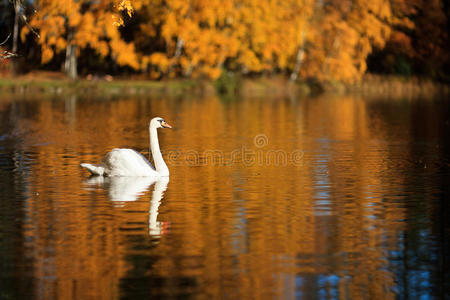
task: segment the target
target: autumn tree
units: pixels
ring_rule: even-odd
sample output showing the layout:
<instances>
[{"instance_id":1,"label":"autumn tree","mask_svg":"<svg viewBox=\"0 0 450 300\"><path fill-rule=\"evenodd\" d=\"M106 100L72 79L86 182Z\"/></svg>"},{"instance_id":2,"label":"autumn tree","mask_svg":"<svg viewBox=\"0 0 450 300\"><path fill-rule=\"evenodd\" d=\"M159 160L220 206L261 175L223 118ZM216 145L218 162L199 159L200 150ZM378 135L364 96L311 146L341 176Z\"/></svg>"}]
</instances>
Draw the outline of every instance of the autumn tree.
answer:
<instances>
[{"instance_id":1,"label":"autumn tree","mask_svg":"<svg viewBox=\"0 0 450 300\"><path fill-rule=\"evenodd\" d=\"M76 77L78 57L83 53L94 53L102 60L112 61L119 66L128 66L153 78L196 77L218 78L224 71L251 75L274 74L285 74L295 81L299 78L313 78L323 81L337 80L350 82L359 80L368 69L367 61L371 53L389 49L406 56L411 61L420 61L420 69L427 73L438 72L445 67L439 67L441 61L448 62L448 34L445 28L448 22L441 0L376 0L367 2L362 0L345 1L333 0L287 0L283 1L255 0L100 0L37 0L32 2L36 12L30 18L30 25L22 28L22 39L35 27L42 37L36 39L41 48L41 63L56 62L65 53L64 69L72 79ZM389 66L399 64L398 54L383 60ZM10 0L20 4L22 0Z\"/></svg>"},{"instance_id":2,"label":"autumn tree","mask_svg":"<svg viewBox=\"0 0 450 300\"><path fill-rule=\"evenodd\" d=\"M235 60L243 72L280 71L285 72L293 69L299 48L304 48L305 36L308 32L308 20L310 19L314 2L309 0L297 1L284 1L280 2L272 1L243 1L242 5L237 8L235 12L236 23L234 27L236 37L239 47L238 56Z\"/></svg>"},{"instance_id":3,"label":"autumn tree","mask_svg":"<svg viewBox=\"0 0 450 300\"><path fill-rule=\"evenodd\" d=\"M443 79L448 73L450 56L448 52L449 43L449 39L447 26L449 25L445 9L444 1L438 0L427 1L419 0L392 0L392 13L399 19L405 19L410 20L410 26L404 26L405 22L397 23L392 26L392 34L384 48L375 49L369 60L372 72L397 74L404 75L418 74L425 75L435 78Z\"/></svg>"},{"instance_id":4,"label":"autumn tree","mask_svg":"<svg viewBox=\"0 0 450 300\"><path fill-rule=\"evenodd\" d=\"M205 76L215 78L220 75L221 69L227 57L234 56L237 49L236 41L232 37L232 27L233 1L229 0L223 1L215 0L209 1L199 0L191 1L170 0L166 1L150 1L144 5L141 11L137 11L137 15L142 14L148 16L141 19L147 20L141 24L137 40L137 48L146 49L146 41L150 40L161 46L152 53L142 53L144 69L149 70L151 77L174 76L190 76L194 77Z\"/></svg>"},{"instance_id":5,"label":"autumn tree","mask_svg":"<svg viewBox=\"0 0 450 300\"><path fill-rule=\"evenodd\" d=\"M381 0L368 3L361 0L346 2L331 0L319 2L311 0L295 1L244 0L240 1L169 0L165 1L151 1L143 6L141 13L148 14L148 22L141 24L140 39L154 40L163 40L164 47L150 54L143 53L143 65L154 77L169 76L206 76L216 79L224 69L244 73L285 73L296 79L299 75L303 77L313 77L323 80L337 79L347 81L352 81L360 78L367 68L366 59L374 46L383 47L391 32L390 26L398 21L392 14L389 0Z\"/></svg>"},{"instance_id":6,"label":"autumn tree","mask_svg":"<svg viewBox=\"0 0 450 300\"><path fill-rule=\"evenodd\" d=\"M245 73L253 72L260 73L266 71L287 70L293 67L297 51L302 43L307 20L310 13L312 0L298 1L285 1L281 3L267 0L259 1L247 0L238 2L229 0L222 1L216 0L207 1L203 0L186 1L178 0L169 0L165 1L150 1L144 5L141 11L137 10L137 15L146 13L148 21L141 24L136 46L140 48L141 42L151 40L164 45L150 55L143 53L143 60L144 68L148 69L153 77L170 76L184 76L217 78L224 69Z\"/></svg>"},{"instance_id":7,"label":"autumn tree","mask_svg":"<svg viewBox=\"0 0 450 300\"><path fill-rule=\"evenodd\" d=\"M304 67L300 71L301 77L313 77L323 80L337 79L347 81L358 79L366 70L365 59L370 52L373 44L382 45L389 35L389 28L386 21L390 16L388 2L372 4L368 2L360 1L343 2L330 0L318 3L310 25L311 31L308 37L306 54Z\"/></svg>"},{"instance_id":8,"label":"autumn tree","mask_svg":"<svg viewBox=\"0 0 450 300\"><path fill-rule=\"evenodd\" d=\"M20 55L18 54L19 44L19 35L20 25L23 24L27 25L32 32L38 36L38 35L28 23L27 19L25 15L25 5L23 0L11 0L7 1L0 2L0 6L1 12L0 17L4 20L12 19L12 27L5 25L8 27L1 33L4 33L4 40L0 41L0 47L4 47L8 45L10 40L10 51L6 50L2 50L0 53L0 59L5 59L16 58ZM17 61L13 59L11 65L13 74L17 72ZM3 22L0 22L0 27L4 26Z\"/></svg>"},{"instance_id":9,"label":"autumn tree","mask_svg":"<svg viewBox=\"0 0 450 300\"><path fill-rule=\"evenodd\" d=\"M119 12L114 7L115 3L110 0L100 0L95 2L86 0L81 1L69 0L65 1L55 0L39 0L34 2L36 13L30 22L31 26L38 29L40 34L38 41L42 49L41 62L44 64L52 60L55 54L65 51L65 58L64 69L70 78L77 78L77 58L80 54L81 49L91 48L101 57L111 56L116 63L138 69L139 65L134 50L133 44L127 44L122 40L117 26L121 19ZM22 29L22 39L30 32L27 26Z\"/></svg>"}]
</instances>

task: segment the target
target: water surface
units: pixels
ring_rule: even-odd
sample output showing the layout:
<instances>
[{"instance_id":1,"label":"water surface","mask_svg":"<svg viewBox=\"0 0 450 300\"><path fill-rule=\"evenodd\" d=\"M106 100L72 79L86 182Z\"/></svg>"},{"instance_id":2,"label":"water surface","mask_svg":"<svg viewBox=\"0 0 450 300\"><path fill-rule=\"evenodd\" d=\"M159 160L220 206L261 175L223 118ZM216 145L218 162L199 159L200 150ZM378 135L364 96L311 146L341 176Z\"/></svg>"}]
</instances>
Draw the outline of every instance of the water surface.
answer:
<instances>
[{"instance_id":1,"label":"water surface","mask_svg":"<svg viewBox=\"0 0 450 300\"><path fill-rule=\"evenodd\" d=\"M37 96L0 97L0 299L146 299L150 298L211 299L438 299L446 297L449 286L449 257L450 105L446 99L375 100L358 97L323 97L308 99L227 99L185 96L177 98L129 96L102 99L76 95L55 97ZM98 162L106 152L116 147L133 148L148 156L148 120L154 116L163 116L175 129L159 130L160 144L171 173L170 180L111 178L92 178L79 166L79 162Z\"/></svg>"}]
</instances>

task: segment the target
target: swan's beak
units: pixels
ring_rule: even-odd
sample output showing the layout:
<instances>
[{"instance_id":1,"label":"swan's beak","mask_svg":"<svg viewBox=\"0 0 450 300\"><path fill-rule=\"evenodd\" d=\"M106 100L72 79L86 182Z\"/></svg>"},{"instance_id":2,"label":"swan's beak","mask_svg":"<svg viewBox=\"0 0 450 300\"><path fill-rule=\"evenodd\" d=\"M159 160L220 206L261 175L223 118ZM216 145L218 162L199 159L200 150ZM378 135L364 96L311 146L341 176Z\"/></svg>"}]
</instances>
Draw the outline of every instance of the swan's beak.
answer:
<instances>
[{"instance_id":1,"label":"swan's beak","mask_svg":"<svg viewBox=\"0 0 450 300\"><path fill-rule=\"evenodd\" d=\"M162 125L163 128L171 128L173 127L166 122L164 120L161 125Z\"/></svg>"}]
</instances>

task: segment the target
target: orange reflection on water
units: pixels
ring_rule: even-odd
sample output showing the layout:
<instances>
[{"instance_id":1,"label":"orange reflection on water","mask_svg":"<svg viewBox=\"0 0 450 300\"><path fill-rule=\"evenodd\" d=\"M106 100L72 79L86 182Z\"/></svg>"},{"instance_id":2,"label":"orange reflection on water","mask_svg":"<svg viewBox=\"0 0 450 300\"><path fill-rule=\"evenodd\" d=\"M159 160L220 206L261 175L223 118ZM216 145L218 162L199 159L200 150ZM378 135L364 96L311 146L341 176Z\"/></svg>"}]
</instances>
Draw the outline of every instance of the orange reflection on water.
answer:
<instances>
[{"instance_id":1,"label":"orange reflection on water","mask_svg":"<svg viewBox=\"0 0 450 300\"><path fill-rule=\"evenodd\" d=\"M395 275L390 267L388 252L398 251L399 237L406 229L407 211L403 201L408 190L408 174L414 161L408 145L413 137L408 135L412 123L391 124L372 102L350 97L295 100L270 100L252 99L225 101L214 98L163 99L127 98L112 100L79 99L32 101L17 104L24 112L14 114L17 135L24 139L18 147L33 161L24 175L27 181L24 228L25 254L32 262L32 275L35 279L34 288L38 299L111 299L157 295L206 298L265 299L269 298L292 299L297 296L314 297L320 292L328 298L351 299L367 298L395 299ZM161 204L151 206L158 191L157 184L144 182L139 188L116 182L86 183L88 175L79 166L79 162L98 162L105 153L115 147L129 147L148 154L148 120L155 115L164 117L175 129L160 131L160 142L166 158L176 153L168 162L171 174L167 190L161 191ZM273 153L288 155L301 150L301 160L295 163L274 159ZM135 201L112 201L118 191ZM254 137L260 135L266 138L263 145L255 145ZM225 160L208 160L210 153L224 156ZM253 160L245 160L242 149L253 155ZM230 154L236 150L242 151L234 156Z\"/></svg>"}]
</instances>

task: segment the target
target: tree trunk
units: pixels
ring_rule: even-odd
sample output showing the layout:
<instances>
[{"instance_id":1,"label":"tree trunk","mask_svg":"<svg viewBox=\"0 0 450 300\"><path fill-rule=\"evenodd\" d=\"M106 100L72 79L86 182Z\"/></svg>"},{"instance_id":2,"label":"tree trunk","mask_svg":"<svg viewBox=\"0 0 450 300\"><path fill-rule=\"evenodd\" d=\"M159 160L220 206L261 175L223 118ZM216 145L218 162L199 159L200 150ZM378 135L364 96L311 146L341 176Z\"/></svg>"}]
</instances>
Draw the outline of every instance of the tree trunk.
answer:
<instances>
[{"instance_id":1,"label":"tree trunk","mask_svg":"<svg viewBox=\"0 0 450 300\"><path fill-rule=\"evenodd\" d=\"M176 45L174 56L175 59L173 63L171 63L168 69L168 73L170 73L171 72L173 68L175 63L179 62L179 59L182 53L182 52L184 45L184 41L182 38L178 38Z\"/></svg>"},{"instance_id":2,"label":"tree trunk","mask_svg":"<svg viewBox=\"0 0 450 300\"><path fill-rule=\"evenodd\" d=\"M77 63L76 50L76 46L73 42L73 29L69 29L69 32L67 41L66 54L65 63L64 67L66 75L71 79L74 80L77 78Z\"/></svg>"},{"instance_id":3,"label":"tree trunk","mask_svg":"<svg viewBox=\"0 0 450 300\"><path fill-rule=\"evenodd\" d=\"M13 38L12 53L16 53L18 48L18 35L19 27L18 20L19 22L20 5L19 0L14 0L13 4L14 6L15 15L14 20L13 34Z\"/></svg>"},{"instance_id":4,"label":"tree trunk","mask_svg":"<svg viewBox=\"0 0 450 300\"><path fill-rule=\"evenodd\" d=\"M296 59L296 63L292 72L290 76L290 79L293 81L297 80L300 69L303 61L304 55L304 47L305 41L306 29L303 29L301 35L301 42L297 55Z\"/></svg>"},{"instance_id":5,"label":"tree trunk","mask_svg":"<svg viewBox=\"0 0 450 300\"><path fill-rule=\"evenodd\" d=\"M11 52L14 54L17 54L18 46L19 26L20 3L20 0L14 0L13 2L15 15L14 17L13 38L12 44L12 48ZM16 59L11 59L11 66L13 75L17 74L18 68L18 63Z\"/></svg>"}]
</instances>

